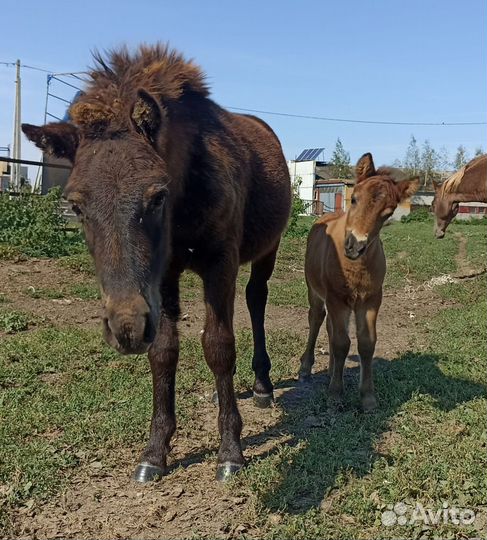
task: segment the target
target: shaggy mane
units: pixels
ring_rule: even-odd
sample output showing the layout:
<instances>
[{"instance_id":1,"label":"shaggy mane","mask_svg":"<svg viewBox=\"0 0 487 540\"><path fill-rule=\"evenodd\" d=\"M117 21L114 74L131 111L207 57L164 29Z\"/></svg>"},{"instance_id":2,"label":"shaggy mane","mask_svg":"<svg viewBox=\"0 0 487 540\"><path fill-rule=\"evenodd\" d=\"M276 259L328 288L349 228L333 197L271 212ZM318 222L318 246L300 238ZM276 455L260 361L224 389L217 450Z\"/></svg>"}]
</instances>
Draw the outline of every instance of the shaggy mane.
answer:
<instances>
[{"instance_id":1,"label":"shaggy mane","mask_svg":"<svg viewBox=\"0 0 487 540\"><path fill-rule=\"evenodd\" d=\"M460 192L463 188L462 181L466 173L471 169L480 165L482 161L487 159L486 155L480 155L472 160L454 173L441 184L440 191L441 196L445 196L446 194Z\"/></svg>"},{"instance_id":2,"label":"shaggy mane","mask_svg":"<svg viewBox=\"0 0 487 540\"><path fill-rule=\"evenodd\" d=\"M104 55L98 52L93 53L95 65L90 74L91 80L78 100L70 108L70 114L73 122L81 128L87 131L93 130L102 131L110 126L110 130L122 130L128 127L130 113L139 89L143 89L157 98L160 103L179 100L186 93L200 94L203 98L209 95L209 89L205 81L205 76L201 68L167 45L159 43L153 46L141 45L132 55L126 47L110 51Z\"/></svg>"}]
</instances>

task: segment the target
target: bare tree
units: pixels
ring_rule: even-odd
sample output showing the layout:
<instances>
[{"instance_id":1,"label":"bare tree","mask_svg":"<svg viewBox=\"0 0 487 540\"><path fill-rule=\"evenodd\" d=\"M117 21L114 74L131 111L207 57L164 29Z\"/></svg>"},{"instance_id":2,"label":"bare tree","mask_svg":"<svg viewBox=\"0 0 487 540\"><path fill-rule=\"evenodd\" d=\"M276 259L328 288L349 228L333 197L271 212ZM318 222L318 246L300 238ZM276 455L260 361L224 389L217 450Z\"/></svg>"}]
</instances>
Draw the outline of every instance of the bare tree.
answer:
<instances>
[{"instance_id":1,"label":"bare tree","mask_svg":"<svg viewBox=\"0 0 487 540\"><path fill-rule=\"evenodd\" d=\"M409 175L413 176L419 174L421 170L421 158L419 149L414 135L411 135L410 141L405 156L403 165Z\"/></svg>"},{"instance_id":2,"label":"bare tree","mask_svg":"<svg viewBox=\"0 0 487 540\"><path fill-rule=\"evenodd\" d=\"M457 149L457 150L453 164L454 164L454 168L457 170L461 168L465 165L466 165L469 160L468 154L466 149L463 145L459 145Z\"/></svg>"},{"instance_id":3,"label":"bare tree","mask_svg":"<svg viewBox=\"0 0 487 540\"><path fill-rule=\"evenodd\" d=\"M438 167L438 156L436 152L429 142L429 140L425 140L423 144L421 156L421 165L423 180L423 186L425 187L430 184L437 174L435 172Z\"/></svg>"}]
</instances>

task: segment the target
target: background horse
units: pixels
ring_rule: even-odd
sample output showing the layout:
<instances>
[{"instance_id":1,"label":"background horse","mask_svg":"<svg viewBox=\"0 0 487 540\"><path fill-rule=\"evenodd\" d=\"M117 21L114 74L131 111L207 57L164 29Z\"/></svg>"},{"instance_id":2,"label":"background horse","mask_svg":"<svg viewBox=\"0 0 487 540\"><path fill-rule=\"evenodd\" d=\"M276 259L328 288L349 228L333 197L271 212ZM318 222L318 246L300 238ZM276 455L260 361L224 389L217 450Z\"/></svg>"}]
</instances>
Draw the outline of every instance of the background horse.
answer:
<instances>
[{"instance_id":1,"label":"background horse","mask_svg":"<svg viewBox=\"0 0 487 540\"><path fill-rule=\"evenodd\" d=\"M379 237L381 227L393 213L399 202L411 196L419 187L419 178L413 178L395 182L392 169L385 168L375 169L371 153L361 157L356 166L357 183L352 195L351 206L348 211L326 215L314 224L309 234L305 262L305 273L308 290L309 310L309 334L306 350L301 358L300 379L305 381L309 379L314 361L314 350L317 337L325 316L329 342L329 373L331 377L329 389L329 402L333 407L342 403L344 363L350 348L348 328L351 311L355 314L358 344L361 363L360 390L362 406L365 411L373 410L376 405L372 372L372 362L376 341L376 321L382 299L382 286L386 271L386 262L383 247Z\"/></svg>"},{"instance_id":2,"label":"background horse","mask_svg":"<svg viewBox=\"0 0 487 540\"><path fill-rule=\"evenodd\" d=\"M487 203L487 154L476 158L460 169L441 184L434 182L435 195L432 204L432 209L436 216L435 235L439 239L444 237L446 229L453 218L457 215L460 202L482 202Z\"/></svg>"},{"instance_id":3,"label":"background horse","mask_svg":"<svg viewBox=\"0 0 487 540\"><path fill-rule=\"evenodd\" d=\"M186 267L198 273L203 280L206 319L202 341L206 360L215 377L219 401L219 427L221 442L218 455L217 478L224 479L244 465L240 439L242 424L234 393L233 378L236 357L233 318L236 276L240 264L252 260L251 275L246 291L254 338L253 369L255 373L254 396L259 406L271 404L273 389L269 376L270 362L266 349L264 322L268 280L272 273L281 234L289 216L291 192L288 170L279 141L271 129L259 118L229 113L209 99L209 91L200 68L165 46L143 46L132 56L125 48L111 53L106 61L97 54L89 85L70 110L72 123L55 123L42 126L23 125L23 131L40 149L71 160L74 166L64 193L83 223L87 244L95 263L104 308L103 327L105 340L122 354L139 354L148 350L153 380L153 412L149 442L134 477L145 482L166 473L170 440L176 428L175 409L175 378L179 347L177 320L179 316L179 279Z\"/></svg>"}]
</instances>

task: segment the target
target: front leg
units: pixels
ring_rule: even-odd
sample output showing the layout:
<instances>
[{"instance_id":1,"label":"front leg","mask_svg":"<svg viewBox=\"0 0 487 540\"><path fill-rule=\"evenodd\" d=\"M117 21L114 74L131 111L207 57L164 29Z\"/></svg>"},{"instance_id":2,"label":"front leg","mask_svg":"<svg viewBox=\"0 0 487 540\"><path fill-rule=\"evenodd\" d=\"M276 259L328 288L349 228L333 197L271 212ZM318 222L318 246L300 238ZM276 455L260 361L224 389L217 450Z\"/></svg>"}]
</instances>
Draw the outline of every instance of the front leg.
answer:
<instances>
[{"instance_id":1,"label":"front leg","mask_svg":"<svg viewBox=\"0 0 487 540\"><path fill-rule=\"evenodd\" d=\"M372 363L376 342L376 321L382 298L382 291L356 309L356 323L358 347L361 362L360 377L360 392L362 407L365 412L371 412L377 405L374 388Z\"/></svg>"},{"instance_id":2,"label":"front leg","mask_svg":"<svg viewBox=\"0 0 487 540\"><path fill-rule=\"evenodd\" d=\"M328 401L331 409L341 408L343 401L343 374L345 361L348 355L350 347L350 339L348 333L349 320L351 311L349 307L338 299L332 298L327 298L326 306L327 312L327 325L330 347L330 370L332 370L329 388L329 396Z\"/></svg>"},{"instance_id":3,"label":"front leg","mask_svg":"<svg viewBox=\"0 0 487 540\"><path fill-rule=\"evenodd\" d=\"M233 383L233 377L236 359L235 339L233 329L233 318L235 287L239 261L238 253L234 247L229 247L226 251L213 257L201 273L203 278L206 310L206 319L202 342L206 361L215 376L219 407L218 423L221 440L217 464L217 479L223 481L243 467L244 461L240 440L242 421L237 406Z\"/></svg>"},{"instance_id":4,"label":"front leg","mask_svg":"<svg viewBox=\"0 0 487 540\"><path fill-rule=\"evenodd\" d=\"M150 439L133 476L136 481L143 482L151 481L167 473L167 455L170 450L170 441L176 429L175 402L175 380L179 351L179 342L177 326L177 320L179 316L179 282L180 272L172 272L166 277L161 287L161 313L158 331L148 354L151 368L153 383L153 413L150 431Z\"/></svg>"}]
</instances>

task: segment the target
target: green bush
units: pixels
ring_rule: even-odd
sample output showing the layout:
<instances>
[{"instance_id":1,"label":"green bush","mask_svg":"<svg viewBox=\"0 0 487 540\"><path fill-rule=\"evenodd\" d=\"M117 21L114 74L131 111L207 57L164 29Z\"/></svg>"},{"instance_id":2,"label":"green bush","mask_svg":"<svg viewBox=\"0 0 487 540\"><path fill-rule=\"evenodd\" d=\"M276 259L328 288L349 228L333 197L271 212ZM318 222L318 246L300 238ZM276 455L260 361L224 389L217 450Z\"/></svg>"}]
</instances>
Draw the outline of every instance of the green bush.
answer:
<instances>
[{"instance_id":1,"label":"green bush","mask_svg":"<svg viewBox=\"0 0 487 540\"><path fill-rule=\"evenodd\" d=\"M38 257L57 257L78 252L83 248L83 240L79 231L72 232L66 231L66 223L61 210L61 188L52 188L46 196L27 194L12 198L9 194L0 194L0 252L7 255L11 252L19 252L24 255Z\"/></svg>"},{"instance_id":2,"label":"green bush","mask_svg":"<svg viewBox=\"0 0 487 540\"><path fill-rule=\"evenodd\" d=\"M416 222L427 222L432 221L433 217L428 208L420 208L410 212L409 214L401 217L401 222L405 223Z\"/></svg>"},{"instance_id":3,"label":"green bush","mask_svg":"<svg viewBox=\"0 0 487 540\"><path fill-rule=\"evenodd\" d=\"M454 221L455 224L467 225L482 226L486 226L487 224L487 216L483 215L485 216L480 217L480 218L472 216L472 217L465 219L460 219L456 218Z\"/></svg>"}]
</instances>

